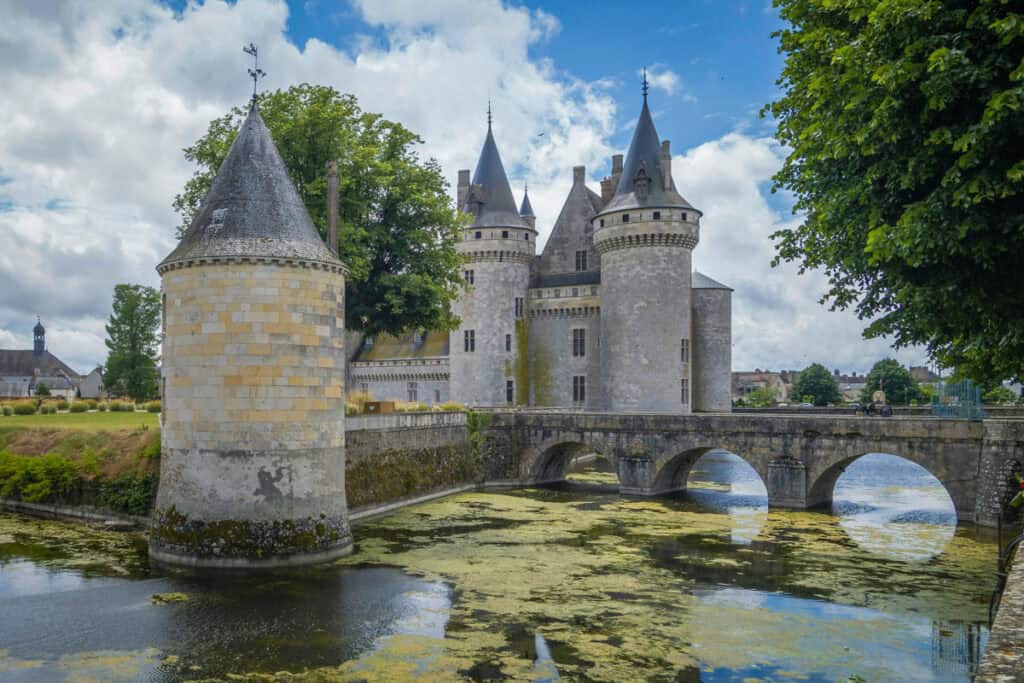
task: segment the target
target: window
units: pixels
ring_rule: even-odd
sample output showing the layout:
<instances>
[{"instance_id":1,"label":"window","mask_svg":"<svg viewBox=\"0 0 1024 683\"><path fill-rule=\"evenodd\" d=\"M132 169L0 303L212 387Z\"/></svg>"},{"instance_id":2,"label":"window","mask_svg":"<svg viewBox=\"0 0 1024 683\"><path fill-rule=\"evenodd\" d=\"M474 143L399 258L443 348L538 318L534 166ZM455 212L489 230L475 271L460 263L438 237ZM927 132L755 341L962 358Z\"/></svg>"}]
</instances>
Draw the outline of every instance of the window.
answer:
<instances>
[{"instance_id":1,"label":"window","mask_svg":"<svg viewBox=\"0 0 1024 683\"><path fill-rule=\"evenodd\" d=\"M464 271L464 279L466 283L471 285L475 284L475 274L474 270L469 269Z\"/></svg>"},{"instance_id":2,"label":"window","mask_svg":"<svg viewBox=\"0 0 1024 683\"><path fill-rule=\"evenodd\" d=\"M592 286L594 287L591 287L591 294L592 296L596 296L598 292L598 288L596 286Z\"/></svg>"},{"instance_id":3,"label":"window","mask_svg":"<svg viewBox=\"0 0 1024 683\"><path fill-rule=\"evenodd\" d=\"M660 215L660 211L654 211L652 215L652 219L655 220L660 220L661 216Z\"/></svg>"},{"instance_id":4,"label":"window","mask_svg":"<svg viewBox=\"0 0 1024 683\"><path fill-rule=\"evenodd\" d=\"M464 352L475 352L475 330L465 330L464 333Z\"/></svg>"},{"instance_id":5,"label":"window","mask_svg":"<svg viewBox=\"0 0 1024 683\"><path fill-rule=\"evenodd\" d=\"M420 331L416 331L413 335L412 343L415 348L419 348L423 343L424 337L424 333Z\"/></svg>"},{"instance_id":6,"label":"window","mask_svg":"<svg viewBox=\"0 0 1024 683\"><path fill-rule=\"evenodd\" d=\"M684 378L685 379L681 379L681 403L684 405L689 405L689 395L688 380Z\"/></svg>"},{"instance_id":7,"label":"window","mask_svg":"<svg viewBox=\"0 0 1024 683\"><path fill-rule=\"evenodd\" d=\"M368 349L373 348L374 344L374 337L372 336L367 336L364 341L364 347Z\"/></svg>"},{"instance_id":8,"label":"window","mask_svg":"<svg viewBox=\"0 0 1024 683\"><path fill-rule=\"evenodd\" d=\"M573 329L573 343L572 352L574 357L585 357L585 334L586 330L582 328Z\"/></svg>"},{"instance_id":9,"label":"window","mask_svg":"<svg viewBox=\"0 0 1024 683\"><path fill-rule=\"evenodd\" d=\"M575 251L575 270L578 272L587 270L587 253L585 250Z\"/></svg>"},{"instance_id":10,"label":"window","mask_svg":"<svg viewBox=\"0 0 1024 683\"><path fill-rule=\"evenodd\" d=\"M502 238L504 239L508 239L509 237L509 231L505 230L503 231L502 232Z\"/></svg>"},{"instance_id":11,"label":"window","mask_svg":"<svg viewBox=\"0 0 1024 683\"><path fill-rule=\"evenodd\" d=\"M624 213L623 215L622 213L622 222L625 223L629 223L630 221L630 216L628 213Z\"/></svg>"},{"instance_id":12,"label":"window","mask_svg":"<svg viewBox=\"0 0 1024 683\"><path fill-rule=\"evenodd\" d=\"M516 297L514 301L515 313L515 318L522 318L524 314L524 297Z\"/></svg>"},{"instance_id":13,"label":"window","mask_svg":"<svg viewBox=\"0 0 1024 683\"><path fill-rule=\"evenodd\" d=\"M435 403L440 403L441 401L441 392L439 389L435 389L434 392L434 399Z\"/></svg>"},{"instance_id":14,"label":"window","mask_svg":"<svg viewBox=\"0 0 1024 683\"><path fill-rule=\"evenodd\" d=\"M475 234L475 239L482 239L482 232L480 231L476 231Z\"/></svg>"},{"instance_id":15,"label":"window","mask_svg":"<svg viewBox=\"0 0 1024 683\"><path fill-rule=\"evenodd\" d=\"M688 213L684 212L682 214L682 220L685 221L687 220L687 214Z\"/></svg>"},{"instance_id":16,"label":"window","mask_svg":"<svg viewBox=\"0 0 1024 683\"><path fill-rule=\"evenodd\" d=\"M579 289L575 287L573 288L572 289L572 296L576 297L577 296L579 295Z\"/></svg>"},{"instance_id":17,"label":"window","mask_svg":"<svg viewBox=\"0 0 1024 683\"><path fill-rule=\"evenodd\" d=\"M506 400L507 404L511 405L514 401L514 384L513 380L506 380Z\"/></svg>"},{"instance_id":18,"label":"window","mask_svg":"<svg viewBox=\"0 0 1024 683\"><path fill-rule=\"evenodd\" d=\"M412 402L416 402L418 398L417 382L408 382L407 391L408 401Z\"/></svg>"},{"instance_id":19,"label":"window","mask_svg":"<svg viewBox=\"0 0 1024 683\"><path fill-rule=\"evenodd\" d=\"M524 234L524 239L527 241L529 241L529 234L528 232Z\"/></svg>"},{"instance_id":20,"label":"window","mask_svg":"<svg viewBox=\"0 0 1024 683\"><path fill-rule=\"evenodd\" d=\"M556 298L560 297L560 289L557 288L553 290L553 296Z\"/></svg>"},{"instance_id":21,"label":"window","mask_svg":"<svg viewBox=\"0 0 1024 683\"><path fill-rule=\"evenodd\" d=\"M573 403L583 403L586 399L586 380L585 376L573 376Z\"/></svg>"},{"instance_id":22,"label":"window","mask_svg":"<svg viewBox=\"0 0 1024 683\"><path fill-rule=\"evenodd\" d=\"M685 339L681 339L681 362L685 363L689 363L690 359L689 340L684 338Z\"/></svg>"},{"instance_id":23,"label":"window","mask_svg":"<svg viewBox=\"0 0 1024 683\"><path fill-rule=\"evenodd\" d=\"M369 391L369 387L368 383L365 383L365 382L360 384L360 388L361 392L366 393L370 392Z\"/></svg>"},{"instance_id":24,"label":"window","mask_svg":"<svg viewBox=\"0 0 1024 683\"><path fill-rule=\"evenodd\" d=\"M505 344L506 352L511 352L512 348L512 334L505 334Z\"/></svg>"},{"instance_id":25,"label":"window","mask_svg":"<svg viewBox=\"0 0 1024 683\"><path fill-rule=\"evenodd\" d=\"M600 219L600 227L604 227L605 225L605 221L604 219Z\"/></svg>"}]
</instances>

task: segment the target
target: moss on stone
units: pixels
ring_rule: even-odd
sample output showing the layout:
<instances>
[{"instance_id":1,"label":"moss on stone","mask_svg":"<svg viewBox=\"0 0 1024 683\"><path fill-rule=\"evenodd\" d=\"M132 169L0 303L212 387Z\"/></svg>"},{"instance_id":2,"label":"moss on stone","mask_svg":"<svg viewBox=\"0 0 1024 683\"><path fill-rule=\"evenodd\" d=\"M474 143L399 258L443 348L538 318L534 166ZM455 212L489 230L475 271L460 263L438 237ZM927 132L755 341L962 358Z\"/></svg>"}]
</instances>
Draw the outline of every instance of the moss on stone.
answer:
<instances>
[{"instance_id":1,"label":"moss on stone","mask_svg":"<svg viewBox=\"0 0 1024 683\"><path fill-rule=\"evenodd\" d=\"M385 503L426 493L480 481L483 471L479 460L468 445L458 445L417 449L390 449L374 454L373 458L348 463L346 469L346 493L349 506L354 508Z\"/></svg>"}]
</instances>

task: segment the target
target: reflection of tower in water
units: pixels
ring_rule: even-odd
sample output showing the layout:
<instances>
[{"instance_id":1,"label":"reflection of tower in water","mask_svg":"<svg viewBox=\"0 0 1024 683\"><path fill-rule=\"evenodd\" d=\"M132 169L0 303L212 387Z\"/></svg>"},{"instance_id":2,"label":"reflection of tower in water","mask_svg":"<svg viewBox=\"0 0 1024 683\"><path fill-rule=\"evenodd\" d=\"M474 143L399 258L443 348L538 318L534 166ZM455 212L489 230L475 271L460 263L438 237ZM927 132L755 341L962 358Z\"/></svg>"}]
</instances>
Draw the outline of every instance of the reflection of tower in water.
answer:
<instances>
[{"instance_id":1,"label":"reflection of tower in water","mask_svg":"<svg viewBox=\"0 0 1024 683\"><path fill-rule=\"evenodd\" d=\"M983 635L987 635L987 631L981 624L964 622L933 621L931 642L932 650L932 666L935 671L945 674L961 674L970 675L976 670L984 644Z\"/></svg>"}]
</instances>

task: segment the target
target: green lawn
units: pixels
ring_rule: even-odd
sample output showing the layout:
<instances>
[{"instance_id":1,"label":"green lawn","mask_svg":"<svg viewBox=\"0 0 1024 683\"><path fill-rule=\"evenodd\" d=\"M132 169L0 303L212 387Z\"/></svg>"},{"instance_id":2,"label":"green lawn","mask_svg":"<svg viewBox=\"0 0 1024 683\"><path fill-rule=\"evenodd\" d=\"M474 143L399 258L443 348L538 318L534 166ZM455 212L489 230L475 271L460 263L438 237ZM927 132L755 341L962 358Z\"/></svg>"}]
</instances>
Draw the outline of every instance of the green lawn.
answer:
<instances>
[{"instance_id":1,"label":"green lawn","mask_svg":"<svg viewBox=\"0 0 1024 683\"><path fill-rule=\"evenodd\" d=\"M51 415L38 414L25 416L0 416L0 430L7 428L40 427L64 428L88 431L127 429L142 427L156 428L159 424L159 414L140 412L87 412L85 413L59 413Z\"/></svg>"}]
</instances>

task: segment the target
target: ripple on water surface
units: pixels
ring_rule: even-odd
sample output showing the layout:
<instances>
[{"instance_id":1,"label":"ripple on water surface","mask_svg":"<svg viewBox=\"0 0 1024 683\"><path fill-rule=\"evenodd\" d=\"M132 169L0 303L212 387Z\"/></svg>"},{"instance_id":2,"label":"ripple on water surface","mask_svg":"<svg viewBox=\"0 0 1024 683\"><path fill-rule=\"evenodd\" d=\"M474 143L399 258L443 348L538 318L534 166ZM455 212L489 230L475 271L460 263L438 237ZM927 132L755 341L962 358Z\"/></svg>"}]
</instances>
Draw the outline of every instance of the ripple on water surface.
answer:
<instances>
[{"instance_id":1,"label":"ripple on water surface","mask_svg":"<svg viewBox=\"0 0 1024 683\"><path fill-rule=\"evenodd\" d=\"M855 675L867 680L967 681L981 644L995 546L969 529L936 524L919 492L899 492L894 504L859 498L837 488L837 515L768 510L760 482L729 456L717 454L703 458L691 474L691 491L674 499L623 499L615 493L541 490L465 494L410 508L356 529L357 553L329 567L239 579L151 576L139 571L130 547L98 543L87 567L75 566L74 553L43 552L65 545L48 540L74 526L0 515L0 678L7 680L180 680L289 672L311 680L488 680L503 677L518 680L842 680ZM934 551L926 557L893 551L888 540L877 545L871 528L896 526ZM153 604L156 593L183 593L185 601ZM895 505L893 512L858 526L860 517Z\"/></svg>"}]
</instances>

